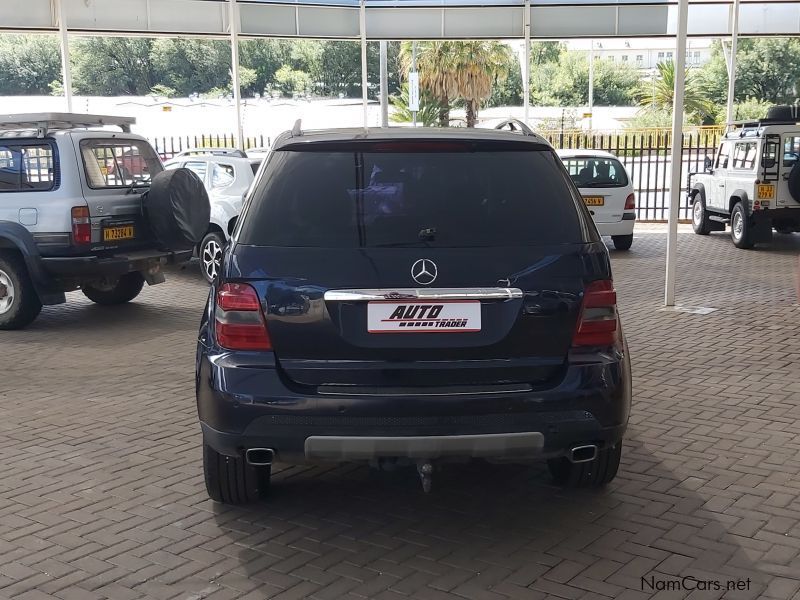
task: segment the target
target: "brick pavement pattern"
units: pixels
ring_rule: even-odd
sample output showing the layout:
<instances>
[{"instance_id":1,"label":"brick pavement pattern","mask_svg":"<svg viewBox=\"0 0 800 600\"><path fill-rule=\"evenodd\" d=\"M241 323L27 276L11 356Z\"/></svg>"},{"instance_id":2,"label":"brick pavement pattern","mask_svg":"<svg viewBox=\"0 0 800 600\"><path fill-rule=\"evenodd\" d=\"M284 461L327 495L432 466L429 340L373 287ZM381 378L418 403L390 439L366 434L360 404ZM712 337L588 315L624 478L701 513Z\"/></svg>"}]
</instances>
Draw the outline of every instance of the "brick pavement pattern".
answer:
<instances>
[{"instance_id":1,"label":"brick pavement pattern","mask_svg":"<svg viewBox=\"0 0 800 600\"><path fill-rule=\"evenodd\" d=\"M382 474L361 466L276 467L269 501L242 509L215 505L207 499L202 479L199 429L194 406L193 367L196 327L208 290L193 268L172 274L167 284L146 290L134 304L104 309L72 293L67 306L47 308L30 330L0 333L0 597L24 600L166 599L199 600L314 598L456 600L655 598L800 598L800 313L794 291L800 236L776 236L773 246L752 251L735 250L726 236L696 237L683 228L679 237L678 298L682 304L717 308L709 315L661 311L665 246L664 226L640 226L630 253L611 252L620 305L633 359L634 406L620 474L604 492L564 491L552 486L542 465L450 465L436 476L434 493L424 496L413 468ZM686 575L702 580L752 580L748 591L650 589L641 579L672 586Z\"/></svg>"}]
</instances>

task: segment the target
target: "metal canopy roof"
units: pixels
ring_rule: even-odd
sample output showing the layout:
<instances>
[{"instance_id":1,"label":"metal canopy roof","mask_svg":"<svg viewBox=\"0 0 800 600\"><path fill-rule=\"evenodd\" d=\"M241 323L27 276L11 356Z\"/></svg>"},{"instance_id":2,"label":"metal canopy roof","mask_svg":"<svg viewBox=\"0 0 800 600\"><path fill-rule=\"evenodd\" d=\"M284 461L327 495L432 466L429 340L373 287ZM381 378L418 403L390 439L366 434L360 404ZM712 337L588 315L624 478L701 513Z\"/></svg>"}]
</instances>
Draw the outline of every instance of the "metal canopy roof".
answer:
<instances>
[{"instance_id":1,"label":"metal canopy roof","mask_svg":"<svg viewBox=\"0 0 800 600\"><path fill-rule=\"evenodd\" d=\"M521 0L365 0L367 39L398 39L523 38L525 2ZM223 37L230 34L228 0L62 0L67 28L71 33L116 35L189 36ZM677 29L677 1L671 0L530 0L531 37L542 39L675 36ZM289 37L359 39L359 0L238 0L240 17L239 35L244 38L267 37ZM740 36L800 35L800 2L785 0L741 0ZM58 32L57 0L1 0L0 5L0 31ZM715 37L729 35L732 0L690 0L687 33L692 36Z\"/></svg>"}]
</instances>

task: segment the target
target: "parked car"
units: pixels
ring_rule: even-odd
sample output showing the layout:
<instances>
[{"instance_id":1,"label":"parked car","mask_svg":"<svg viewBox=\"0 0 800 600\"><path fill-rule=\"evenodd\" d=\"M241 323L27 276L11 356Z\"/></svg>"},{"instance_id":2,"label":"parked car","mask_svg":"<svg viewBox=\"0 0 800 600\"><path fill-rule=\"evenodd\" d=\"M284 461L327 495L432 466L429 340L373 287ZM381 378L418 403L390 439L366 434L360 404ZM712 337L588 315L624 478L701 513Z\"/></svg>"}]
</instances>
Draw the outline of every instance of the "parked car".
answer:
<instances>
[{"instance_id":1,"label":"parked car","mask_svg":"<svg viewBox=\"0 0 800 600\"><path fill-rule=\"evenodd\" d=\"M241 211L244 196L249 188L262 160L241 157L231 154L201 154L181 156L165 163L165 169L186 168L196 173L206 187L211 204L211 216L208 230L195 251L201 263L201 272L205 279L210 282L215 278L219 270L222 252L229 236L229 229Z\"/></svg>"},{"instance_id":2,"label":"parked car","mask_svg":"<svg viewBox=\"0 0 800 600\"><path fill-rule=\"evenodd\" d=\"M800 231L800 126L800 115L796 106L780 106L772 108L765 119L729 124L713 159L706 158L704 173L690 173L687 192L692 211L692 221L694 232L699 235L707 235L712 231L723 231L729 223L732 242L738 248L751 248L758 243L771 242L773 229L782 235Z\"/></svg>"},{"instance_id":3,"label":"parked car","mask_svg":"<svg viewBox=\"0 0 800 600\"><path fill-rule=\"evenodd\" d=\"M578 188L601 235L611 237L616 249L627 250L631 247L636 216L635 207L635 196L631 180L623 164L612 153L596 150L576 149L557 151L574 183Z\"/></svg>"},{"instance_id":4,"label":"parked car","mask_svg":"<svg viewBox=\"0 0 800 600\"><path fill-rule=\"evenodd\" d=\"M197 406L203 435L205 481L210 498L227 503L254 501L268 489L272 462L370 461L376 464L415 463L427 492L435 466L451 458L545 458L556 482L568 486L603 486L616 476L631 402L630 358L619 319L608 251L557 154L541 136L489 130L404 128L304 131L299 126L278 138L255 181L211 289L198 336L196 371Z\"/></svg>"},{"instance_id":5,"label":"parked car","mask_svg":"<svg viewBox=\"0 0 800 600\"><path fill-rule=\"evenodd\" d=\"M189 259L193 247L208 228L209 205L206 192L194 174L185 170L165 174L158 156L145 138L130 133L133 118L55 113L0 116L0 324L0 329L19 329L33 322L44 306L66 303L66 292L80 289L92 302L105 305L123 304L137 297L146 281L150 286L165 281L161 269L164 263ZM122 132L106 130L105 126L118 126Z\"/></svg>"}]
</instances>

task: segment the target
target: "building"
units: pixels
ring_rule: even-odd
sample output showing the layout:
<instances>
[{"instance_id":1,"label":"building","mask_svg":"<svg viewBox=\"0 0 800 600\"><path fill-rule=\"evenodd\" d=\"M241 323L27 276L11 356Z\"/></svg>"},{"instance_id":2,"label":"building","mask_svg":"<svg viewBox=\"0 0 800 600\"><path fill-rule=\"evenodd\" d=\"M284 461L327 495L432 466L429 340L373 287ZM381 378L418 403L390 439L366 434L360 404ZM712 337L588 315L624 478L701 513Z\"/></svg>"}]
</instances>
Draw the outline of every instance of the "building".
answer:
<instances>
[{"instance_id":1,"label":"building","mask_svg":"<svg viewBox=\"0 0 800 600\"><path fill-rule=\"evenodd\" d=\"M644 72L650 72L656 68L659 63L673 60L675 51L674 40L670 39L650 39L642 38L626 39L617 38L598 40L572 40L567 43L569 49L588 51L593 41L595 59L612 61L630 64ZM712 39L694 39L690 38L687 42L686 65L692 67L697 67L706 63L710 60L712 52Z\"/></svg>"}]
</instances>

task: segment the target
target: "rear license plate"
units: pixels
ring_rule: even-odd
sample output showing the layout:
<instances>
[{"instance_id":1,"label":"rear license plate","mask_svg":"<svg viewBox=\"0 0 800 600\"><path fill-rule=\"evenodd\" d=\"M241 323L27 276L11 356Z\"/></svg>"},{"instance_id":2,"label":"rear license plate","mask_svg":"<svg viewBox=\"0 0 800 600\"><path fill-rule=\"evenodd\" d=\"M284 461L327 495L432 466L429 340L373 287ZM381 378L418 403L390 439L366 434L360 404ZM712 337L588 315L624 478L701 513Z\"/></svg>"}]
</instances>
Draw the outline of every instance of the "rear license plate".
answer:
<instances>
[{"instance_id":1,"label":"rear license plate","mask_svg":"<svg viewBox=\"0 0 800 600\"><path fill-rule=\"evenodd\" d=\"M132 226L119 226L117 227L108 227L103 230L103 240L106 242L133 239L135 236L135 228Z\"/></svg>"},{"instance_id":2,"label":"rear license plate","mask_svg":"<svg viewBox=\"0 0 800 600\"><path fill-rule=\"evenodd\" d=\"M481 305L479 300L469 301L423 301L389 302L382 301L370 302L367 308L368 333L454 333L477 332L481 330Z\"/></svg>"},{"instance_id":3,"label":"rear license plate","mask_svg":"<svg viewBox=\"0 0 800 600\"><path fill-rule=\"evenodd\" d=\"M584 201L587 206L604 206L604 198L596 196L584 196Z\"/></svg>"},{"instance_id":4,"label":"rear license plate","mask_svg":"<svg viewBox=\"0 0 800 600\"><path fill-rule=\"evenodd\" d=\"M757 187L757 199L762 200L769 200L774 199L775 195L775 186L770 184L758 184Z\"/></svg>"}]
</instances>

